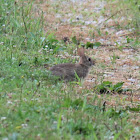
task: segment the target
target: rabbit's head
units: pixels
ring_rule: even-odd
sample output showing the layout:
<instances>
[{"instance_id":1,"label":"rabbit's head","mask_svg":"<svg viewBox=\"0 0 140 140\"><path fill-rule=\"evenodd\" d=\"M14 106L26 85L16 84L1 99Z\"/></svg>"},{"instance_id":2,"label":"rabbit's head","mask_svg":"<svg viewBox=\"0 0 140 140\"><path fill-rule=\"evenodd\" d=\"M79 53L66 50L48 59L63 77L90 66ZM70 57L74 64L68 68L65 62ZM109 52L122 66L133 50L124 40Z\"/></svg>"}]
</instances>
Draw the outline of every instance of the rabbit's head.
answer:
<instances>
[{"instance_id":1,"label":"rabbit's head","mask_svg":"<svg viewBox=\"0 0 140 140\"><path fill-rule=\"evenodd\" d=\"M95 60L94 60L89 57L85 55L85 49L83 48L79 48L78 51L78 55L80 56L80 60L79 64L82 65L89 67L90 67L95 64Z\"/></svg>"}]
</instances>

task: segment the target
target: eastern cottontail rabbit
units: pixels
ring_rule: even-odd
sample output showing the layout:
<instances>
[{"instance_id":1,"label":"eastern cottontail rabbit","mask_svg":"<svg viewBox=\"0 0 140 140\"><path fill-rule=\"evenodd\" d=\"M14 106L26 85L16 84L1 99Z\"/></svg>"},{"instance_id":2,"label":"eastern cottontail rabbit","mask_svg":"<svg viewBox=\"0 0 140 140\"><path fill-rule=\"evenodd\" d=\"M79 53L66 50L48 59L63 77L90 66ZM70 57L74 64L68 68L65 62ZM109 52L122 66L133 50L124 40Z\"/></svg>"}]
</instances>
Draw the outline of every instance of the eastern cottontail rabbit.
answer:
<instances>
[{"instance_id":1,"label":"eastern cottontail rabbit","mask_svg":"<svg viewBox=\"0 0 140 140\"><path fill-rule=\"evenodd\" d=\"M78 54L80 57L80 62L76 64L67 63L61 64L56 65L50 68L51 71L53 75L54 75L61 78L62 79L66 80L67 81L71 81L76 80L76 73L80 79L83 78L85 78L87 75L89 71L89 69L92 65L96 64L94 63L96 62L89 57L85 55L85 51L84 48L79 48L78 50Z\"/></svg>"}]
</instances>

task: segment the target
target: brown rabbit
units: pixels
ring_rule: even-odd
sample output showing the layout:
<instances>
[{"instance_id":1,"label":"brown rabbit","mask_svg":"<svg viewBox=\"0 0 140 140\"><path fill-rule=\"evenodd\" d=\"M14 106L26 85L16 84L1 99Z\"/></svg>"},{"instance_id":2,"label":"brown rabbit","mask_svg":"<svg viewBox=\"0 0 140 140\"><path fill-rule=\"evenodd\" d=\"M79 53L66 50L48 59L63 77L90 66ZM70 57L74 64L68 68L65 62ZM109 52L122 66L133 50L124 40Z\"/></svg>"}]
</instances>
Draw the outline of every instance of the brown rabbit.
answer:
<instances>
[{"instance_id":1,"label":"brown rabbit","mask_svg":"<svg viewBox=\"0 0 140 140\"><path fill-rule=\"evenodd\" d=\"M51 71L53 75L54 75L61 78L62 79L66 80L67 81L71 81L76 80L76 73L80 79L83 78L85 78L87 75L89 71L89 68L96 63L95 62L95 61L85 55L85 52L84 48L79 48L78 50L78 54L80 57L80 62L76 64L67 63L61 64L56 65L50 68Z\"/></svg>"}]
</instances>

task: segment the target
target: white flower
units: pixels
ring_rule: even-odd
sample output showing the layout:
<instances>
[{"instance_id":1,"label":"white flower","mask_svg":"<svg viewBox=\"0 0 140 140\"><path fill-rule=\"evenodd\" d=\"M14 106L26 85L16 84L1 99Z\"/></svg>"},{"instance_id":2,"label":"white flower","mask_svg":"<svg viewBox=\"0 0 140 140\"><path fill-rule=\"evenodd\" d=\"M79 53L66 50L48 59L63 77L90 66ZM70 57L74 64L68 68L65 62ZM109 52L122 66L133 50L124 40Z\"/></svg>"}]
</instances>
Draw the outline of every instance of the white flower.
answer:
<instances>
[{"instance_id":1,"label":"white flower","mask_svg":"<svg viewBox=\"0 0 140 140\"><path fill-rule=\"evenodd\" d=\"M21 124L22 127L25 128L29 125L27 124Z\"/></svg>"},{"instance_id":2,"label":"white flower","mask_svg":"<svg viewBox=\"0 0 140 140\"><path fill-rule=\"evenodd\" d=\"M6 120L6 117L1 117L1 120Z\"/></svg>"},{"instance_id":3,"label":"white flower","mask_svg":"<svg viewBox=\"0 0 140 140\"><path fill-rule=\"evenodd\" d=\"M12 104L14 102L8 101L7 100L7 104Z\"/></svg>"},{"instance_id":4,"label":"white flower","mask_svg":"<svg viewBox=\"0 0 140 140\"><path fill-rule=\"evenodd\" d=\"M0 45L3 45L4 43L5 42L0 42Z\"/></svg>"},{"instance_id":5,"label":"white flower","mask_svg":"<svg viewBox=\"0 0 140 140\"><path fill-rule=\"evenodd\" d=\"M23 99L26 103L27 99L26 98Z\"/></svg>"}]
</instances>

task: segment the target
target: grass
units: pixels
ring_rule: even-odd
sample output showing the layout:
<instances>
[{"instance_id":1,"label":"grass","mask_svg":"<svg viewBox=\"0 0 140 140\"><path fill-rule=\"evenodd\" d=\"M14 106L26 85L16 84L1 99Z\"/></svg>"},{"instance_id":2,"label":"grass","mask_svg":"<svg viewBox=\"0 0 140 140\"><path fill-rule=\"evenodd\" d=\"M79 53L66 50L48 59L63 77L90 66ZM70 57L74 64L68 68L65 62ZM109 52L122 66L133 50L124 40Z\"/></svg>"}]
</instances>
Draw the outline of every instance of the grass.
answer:
<instances>
[{"instance_id":1,"label":"grass","mask_svg":"<svg viewBox=\"0 0 140 140\"><path fill-rule=\"evenodd\" d=\"M0 139L10 139L14 140L19 139L59 139L85 139L89 140L94 139L96 140L101 139L124 139L139 138L139 133L140 129L137 124L132 123L132 118L137 119L137 110L139 110L139 105L129 109L122 105L123 101L116 97L115 100L116 106L107 106L106 101L111 99L109 95L101 95L100 98L93 90L76 88L78 85L71 83L66 84L62 81L56 82L51 76L47 68L44 68L44 64L51 66L58 63L63 63L73 61L73 59L63 59L55 57L58 54L63 54L66 50L72 53L71 49L75 48L75 44L73 44L67 48L64 42L57 40L55 36L44 32L44 23L43 14L42 12L38 18L33 14L33 9L32 7L34 3L29 1L23 3L22 1L15 2L15 0L6 0L8 1L1 0L0 3L0 125ZM133 110L133 114L129 113ZM116 55L114 55L115 59L116 61Z\"/></svg>"}]
</instances>

